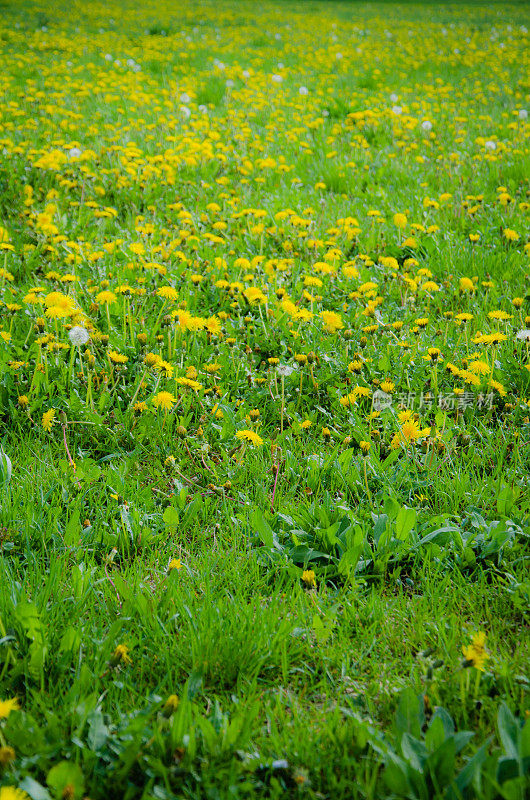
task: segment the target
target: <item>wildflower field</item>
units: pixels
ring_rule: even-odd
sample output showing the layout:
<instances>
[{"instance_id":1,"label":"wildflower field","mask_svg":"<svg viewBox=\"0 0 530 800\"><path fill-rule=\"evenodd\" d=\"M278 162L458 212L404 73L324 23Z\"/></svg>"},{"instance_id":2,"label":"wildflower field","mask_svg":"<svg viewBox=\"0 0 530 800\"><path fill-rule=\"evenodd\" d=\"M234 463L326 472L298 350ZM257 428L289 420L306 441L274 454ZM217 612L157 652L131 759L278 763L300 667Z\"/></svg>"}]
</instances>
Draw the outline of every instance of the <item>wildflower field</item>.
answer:
<instances>
[{"instance_id":1,"label":"wildflower field","mask_svg":"<svg viewBox=\"0 0 530 800\"><path fill-rule=\"evenodd\" d=\"M530 22L526 3L248 2L5 0L0 12L0 800L305 798L524 799L530 784L529 620L530 454Z\"/></svg>"}]
</instances>

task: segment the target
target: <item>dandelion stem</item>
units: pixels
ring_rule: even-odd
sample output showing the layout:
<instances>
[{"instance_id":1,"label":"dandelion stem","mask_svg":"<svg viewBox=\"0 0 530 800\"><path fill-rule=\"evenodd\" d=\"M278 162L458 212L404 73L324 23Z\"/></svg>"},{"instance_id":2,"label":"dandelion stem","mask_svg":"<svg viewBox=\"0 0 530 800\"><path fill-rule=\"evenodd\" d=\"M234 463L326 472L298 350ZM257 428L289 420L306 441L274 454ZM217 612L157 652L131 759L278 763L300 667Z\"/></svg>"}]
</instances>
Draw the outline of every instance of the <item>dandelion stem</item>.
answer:
<instances>
[{"instance_id":1,"label":"dandelion stem","mask_svg":"<svg viewBox=\"0 0 530 800\"><path fill-rule=\"evenodd\" d=\"M271 512L273 511L275 495L277 484L280 466L279 462L276 466L276 470L274 483L272 496L271 503Z\"/></svg>"},{"instance_id":2,"label":"dandelion stem","mask_svg":"<svg viewBox=\"0 0 530 800\"><path fill-rule=\"evenodd\" d=\"M70 355L69 366L67 375L66 388L68 389L71 383L74 364L76 349L74 345L71 346Z\"/></svg>"},{"instance_id":3,"label":"dandelion stem","mask_svg":"<svg viewBox=\"0 0 530 800\"><path fill-rule=\"evenodd\" d=\"M367 474L366 462L367 460L365 456L363 459L363 467L365 483L365 486L371 507L373 508L373 503L371 493L368 485Z\"/></svg>"},{"instance_id":4,"label":"dandelion stem","mask_svg":"<svg viewBox=\"0 0 530 800\"><path fill-rule=\"evenodd\" d=\"M284 387L285 381L285 377L282 373L281 378L281 425L280 432L283 433L284 421L284 415L285 395L285 391Z\"/></svg>"},{"instance_id":5,"label":"dandelion stem","mask_svg":"<svg viewBox=\"0 0 530 800\"><path fill-rule=\"evenodd\" d=\"M129 410L133 406L138 394L142 384L147 374L148 370L148 368L146 368L137 385L131 400L128 406ZM158 387L158 382L157 385Z\"/></svg>"}]
</instances>

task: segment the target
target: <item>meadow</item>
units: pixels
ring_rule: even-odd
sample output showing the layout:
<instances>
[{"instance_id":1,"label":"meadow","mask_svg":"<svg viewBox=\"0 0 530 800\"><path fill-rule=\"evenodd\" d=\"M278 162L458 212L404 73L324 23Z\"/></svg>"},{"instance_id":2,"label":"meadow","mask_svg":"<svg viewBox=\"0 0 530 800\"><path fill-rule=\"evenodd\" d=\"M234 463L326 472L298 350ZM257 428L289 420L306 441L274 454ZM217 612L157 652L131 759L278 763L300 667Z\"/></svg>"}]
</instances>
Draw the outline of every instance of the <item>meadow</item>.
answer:
<instances>
[{"instance_id":1,"label":"meadow","mask_svg":"<svg viewBox=\"0 0 530 800\"><path fill-rule=\"evenodd\" d=\"M0 800L145 800L245 798L523 800L530 785L529 619L530 455L530 24L525 3L417 3L273 0L242 2L5 0L0 12Z\"/></svg>"}]
</instances>

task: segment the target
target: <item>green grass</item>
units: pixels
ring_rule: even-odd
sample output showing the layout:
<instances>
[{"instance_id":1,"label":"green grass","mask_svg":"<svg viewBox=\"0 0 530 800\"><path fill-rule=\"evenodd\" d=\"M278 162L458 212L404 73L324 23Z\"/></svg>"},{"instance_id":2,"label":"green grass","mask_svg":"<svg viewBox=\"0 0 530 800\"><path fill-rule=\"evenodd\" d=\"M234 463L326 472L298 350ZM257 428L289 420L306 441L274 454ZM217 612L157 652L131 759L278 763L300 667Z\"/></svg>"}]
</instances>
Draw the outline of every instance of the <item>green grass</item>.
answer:
<instances>
[{"instance_id":1,"label":"green grass","mask_svg":"<svg viewBox=\"0 0 530 800\"><path fill-rule=\"evenodd\" d=\"M529 704L530 371L529 210L528 52L527 14L523 3L201 2L43 4L5 2L0 27L0 478L0 800L311 798L315 800L524 800L530 783ZM380 410L373 395L382 386L393 398Z\"/></svg>"}]
</instances>

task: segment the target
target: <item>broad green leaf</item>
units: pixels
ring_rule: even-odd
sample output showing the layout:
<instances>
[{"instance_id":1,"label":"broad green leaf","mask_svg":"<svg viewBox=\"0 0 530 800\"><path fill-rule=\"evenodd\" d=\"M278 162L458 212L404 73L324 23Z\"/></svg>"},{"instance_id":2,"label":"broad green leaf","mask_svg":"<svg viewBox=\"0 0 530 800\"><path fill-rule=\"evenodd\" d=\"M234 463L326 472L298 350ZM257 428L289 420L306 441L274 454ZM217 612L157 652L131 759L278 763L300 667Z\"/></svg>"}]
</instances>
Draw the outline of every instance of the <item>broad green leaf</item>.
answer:
<instances>
[{"instance_id":1,"label":"broad green leaf","mask_svg":"<svg viewBox=\"0 0 530 800\"><path fill-rule=\"evenodd\" d=\"M0 479L3 486L7 486L11 480L12 474L12 464L10 459L0 445Z\"/></svg>"},{"instance_id":2,"label":"broad green leaf","mask_svg":"<svg viewBox=\"0 0 530 800\"><path fill-rule=\"evenodd\" d=\"M47 648L43 640L37 639L31 643L29 650L30 656L28 669L31 676L34 680L38 680L42 676L42 672L47 653Z\"/></svg>"},{"instance_id":3,"label":"broad green leaf","mask_svg":"<svg viewBox=\"0 0 530 800\"><path fill-rule=\"evenodd\" d=\"M22 626L28 638L33 640L40 639L44 639L45 633L45 629L43 624L37 607L34 603L23 600L16 605L15 613L16 617Z\"/></svg>"},{"instance_id":4,"label":"broad green leaf","mask_svg":"<svg viewBox=\"0 0 530 800\"><path fill-rule=\"evenodd\" d=\"M64 794L66 787L71 787L69 796L77 800L82 797L84 790L84 778L81 768L76 764L70 761L61 761L49 770L47 777L47 782L55 798L58 800L66 795Z\"/></svg>"},{"instance_id":5,"label":"broad green leaf","mask_svg":"<svg viewBox=\"0 0 530 800\"><path fill-rule=\"evenodd\" d=\"M377 547L381 538L387 527L388 517L386 513L374 517L374 527L373 532L374 540Z\"/></svg>"},{"instance_id":6,"label":"broad green leaf","mask_svg":"<svg viewBox=\"0 0 530 800\"><path fill-rule=\"evenodd\" d=\"M401 743L401 750L403 758L412 766L414 770L421 771L423 770L423 765L427 757L427 751L424 743L407 732L402 734Z\"/></svg>"},{"instance_id":7,"label":"broad green leaf","mask_svg":"<svg viewBox=\"0 0 530 800\"><path fill-rule=\"evenodd\" d=\"M475 733L468 731L460 731L454 734L454 739L456 751L457 754L466 747L470 740L474 737Z\"/></svg>"},{"instance_id":8,"label":"broad green leaf","mask_svg":"<svg viewBox=\"0 0 530 800\"><path fill-rule=\"evenodd\" d=\"M445 526L430 532L423 537L416 545L418 547L428 543L436 543L443 546L449 542L457 533L460 534L459 539L461 539L460 529L455 526Z\"/></svg>"},{"instance_id":9,"label":"broad green leaf","mask_svg":"<svg viewBox=\"0 0 530 800\"><path fill-rule=\"evenodd\" d=\"M396 449L391 451L390 453L383 462L381 466L385 470L393 465L394 463L399 458L400 454L400 450Z\"/></svg>"},{"instance_id":10,"label":"broad green leaf","mask_svg":"<svg viewBox=\"0 0 530 800\"><path fill-rule=\"evenodd\" d=\"M447 413L443 411L439 410L438 410L435 415L435 423L438 428L443 428L446 421L447 415Z\"/></svg>"},{"instance_id":11,"label":"broad green leaf","mask_svg":"<svg viewBox=\"0 0 530 800\"><path fill-rule=\"evenodd\" d=\"M175 530L179 523L179 514L176 508L172 506L168 506L164 511L163 516L163 520L166 526L170 530Z\"/></svg>"},{"instance_id":12,"label":"broad green leaf","mask_svg":"<svg viewBox=\"0 0 530 800\"><path fill-rule=\"evenodd\" d=\"M405 542L409 537L409 535L416 522L416 511L411 508L402 507L399 512L396 519L396 534L398 539Z\"/></svg>"},{"instance_id":13,"label":"broad green leaf","mask_svg":"<svg viewBox=\"0 0 530 800\"><path fill-rule=\"evenodd\" d=\"M62 652L68 652L73 653L78 652L82 642L81 634L73 627L69 626L65 631L61 639L59 650Z\"/></svg>"},{"instance_id":14,"label":"broad green leaf","mask_svg":"<svg viewBox=\"0 0 530 800\"><path fill-rule=\"evenodd\" d=\"M517 721L508 707L506 703L502 702L498 712L497 720L499 735L506 754L509 758L519 759L518 747L519 727Z\"/></svg>"},{"instance_id":15,"label":"broad green leaf","mask_svg":"<svg viewBox=\"0 0 530 800\"><path fill-rule=\"evenodd\" d=\"M431 724L432 725L435 719L439 719L442 723L444 734L444 738L451 736L454 732L455 729L453 720L447 711L442 707L438 707L434 712Z\"/></svg>"},{"instance_id":16,"label":"broad green leaf","mask_svg":"<svg viewBox=\"0 0 530 800\"><path fill-rule=\"evenodd\" d=\"M406 773L406 767L400 759L395 757L387 762L384 773L384 781L394 796L399 797L408 797L410 789Z\"/></svg>"},{"instance_id":17,"label":"broad green leaf","mask_svg":"<svg viewBox=\"0 0 530 800\"><path fill-rule=\"evenodd\" d=\"M390 520L394 520L397 516L399 512L401 507L398 501L392 497L388 496L384 498L383 508L384 512Z\"/></svg>"},{"instance_id":18,"label":"broad green leaf","mask_svg":"<svg viewBox=\"0 0 530 800\"><path fill-rule=\"evenodd\" d=\"M71 515L66 525L64 533L64 542L67 547L72 547L78 544L81 529L80 522L80 510L76 509Z\"/></svg>"},{"instance_id":19,"label":"broad green leaf","mask_svg":"<svg viewBox=\"0 0 530 800\"><path fill-rule=\"evenodd\" d=\"M193 700L196 695L198 694L201 689L203 681L203 675L202 670L194 670L189 676L185 687L184 694L189 700Z\"/></svg>"},{"instance_id":20,"label":"broad green leaf","mask_svg":"<svg viewBox=\"0 0 530 800\"><path fill-rule=\"evenodd\" d=\"M422 695L417 695L413 689L410 687L405 689L401 692L395 718L395 727L398 734L409 733L417 738L420 738L421 728L425 720Z\"/></svg>"},{"instance_id":21,"label":"broad green leaf","mask_svg":"<svg viewBox=\"0 0 530 800\"><path fill-rule=\"evenodd\" d=\"M428 752L432 753L439 748L445 739L445 732L442 720L439 716L433 716L425 736L425 742Z\"/></svg>"},{"instance_id":22,"label":"broad green leaf","mask_svg":"<svg viewBox=\"0 0 530 800\"><path fill-rule=\"evenodd\" d=\"M520 757L523 759L530 758L530 718L528 718L525 723L521 731L520 736L520 748L519 746Z\"/></svg>"},{"instance_id":23,"label":"broad green leaf","mask_svg":"<svg viewBox=\"0 0 530 800\"><path fill-rule=\"evenodd\" d=\"M27 775L18 785L19 789L27 793L32 800L51 800L51 796L47 789L39 783Z\"/></svg>"},{"instance_id":24,"label":"broad green leaf","mask_svg":"<svg viewBox=\"0 0 530 800\"><path fill-rule=\"evenodd\" d=\"M260 509L256 508L251 515L251 523L258 533L262 542L267 548L274 548L274 533Z\"/></svg>"},{"instance_id":25,"label":"broad green leaf","mask_svg":"<svg viewBox=\"0 0 530 800\"><path fill-rule=\"evenodd\" d=\"M198 515L200 510L204 505L207 501L207 499L203 499L198 493L189 504L186 508L183 514L183 524L188 524Z\"/></svg>"},{"instance_id":26,"label":"broad green leaf","mask_svg":"<svg viewBox=\"0 0 530 800\"><path fill-rule=\"evenodd\" d=\"M108 736L108 729L104 722L104 718L100 709L96 709L88 715L88 724L87 743L90 749L97 753L106 743Z\"/></svg>"},{"instance_id":27,"label":"broad green leaf","mask_svg":"<svg viewBox=\"0 0 530 800\"><path fill-rule=\"evenodd\" d=\"M342 575L351 575L357 565L363 549L363 543L359 545L355 545L347 550L342 556L339 562L338 567L339 573Z\"/></svg>"},{"instance_id":28,"label":"broad green leaf","mask_svg":"<svg viewBox=\"0 0 530 800\"><path fill-rule=\"evenodd\" d=\"M518 759L509 757L501 757L498 762L496 773L496 780L501 786L508 781L510 781L522 776L521 765ZM513 798L517 798L516 794Z\"/></svg>"},{"instance_id":29,"label":"broad green leaf","mask_svg":"<svg viewBox=\"0 0 530 800\"><path fill-rule=\"evenodd\" d=\"M480 780L481 769L487 757L487 744L483 744L479 749L467 763L460 772L456 778L455 782L456 786L460 793L469 785L473 783L477 785ZM450 795L451 799L452 800L452 795Z\"/></svg>"},{"instance_id":30,"label":"broad green leaf","mask_svg":"<svg viewBox=\"0 0 530 800\"><path fill-rule=\"evenodd\" d=\"M425 767L432 775L436 785L443 787L448 786L451 782L454 776L456 750L454 737L450 737L443 742L437 750L428 757Z\"/></svg>"},{"instance_id":31,"label":"broad green leaf","mask_svg":"<svg viewBox=\"0 0 530 800\"><path fill-rule=\"evenodd\" d=\"M315 636L320 645L327 641L333 632L334 622L329 620L328 618L322 619L319 615L315 614L312 621L312 625Z\"/></svg>"},{"instance_id":32,"label":"broad green leaf","mask_svg":"<svg viewBox=\"0 0 530 800\"><path fill-rule=\"evenodd\" d=\"M517 498L518 494L511 486L507 485L502 488L497 498L497 510L499 514L504 516L510 513L511 509L512 509Z\"/></svg>"}]
</instances>

